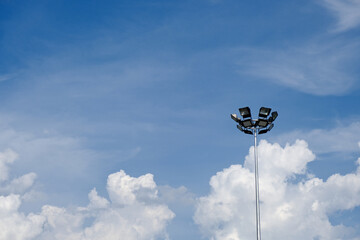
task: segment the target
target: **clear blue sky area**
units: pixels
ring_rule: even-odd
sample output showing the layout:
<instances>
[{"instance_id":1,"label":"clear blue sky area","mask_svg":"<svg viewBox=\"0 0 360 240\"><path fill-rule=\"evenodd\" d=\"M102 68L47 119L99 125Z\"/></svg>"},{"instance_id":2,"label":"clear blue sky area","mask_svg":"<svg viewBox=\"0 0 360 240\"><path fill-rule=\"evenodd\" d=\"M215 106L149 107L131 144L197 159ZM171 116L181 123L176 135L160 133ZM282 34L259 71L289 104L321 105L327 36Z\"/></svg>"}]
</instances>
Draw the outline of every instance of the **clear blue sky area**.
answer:
<instances>
[{"instance_id":1,"label":"clear blue sky area","mask_svg":"<svg viewBox=\"0 0 360 240\"><path fill-rule=\"evenodd\" d=\"M106 182L107 176L122 169L131 176L138 177L147 173L153 174L157 186L184 187L194 199L209 193L209 181L212 176L233 164L242 164L253 143L253 138L238 131L230 117L239 107L250 106L255 116L262 105L278 111L279 116L272 131L260 137L271 143L293 144L297 138L305 140L317 159L308 164L308 172L324 180L335 173L346 174L357 171L355 163L359 156L360 128L359 92L360 62L360 2L355 0L339 4L337 0L238 1L232 0L136 1L32 1L0 0L0 151L11 148L20 156L11 166L11 176L15 177L30 172L38 174L34 189L42 194L38 199L23 203L20 209L26 213L39 212L44 204L66 207L87 205L89 191L95 186L100 196L107 197ZM201 233L193 220L194 204L167 203L176 216L166 228L170 239L201 239ZM330 219L333 223L355 227L360 226L359 207L333 213Z\"/></svg>"}]
</instances>

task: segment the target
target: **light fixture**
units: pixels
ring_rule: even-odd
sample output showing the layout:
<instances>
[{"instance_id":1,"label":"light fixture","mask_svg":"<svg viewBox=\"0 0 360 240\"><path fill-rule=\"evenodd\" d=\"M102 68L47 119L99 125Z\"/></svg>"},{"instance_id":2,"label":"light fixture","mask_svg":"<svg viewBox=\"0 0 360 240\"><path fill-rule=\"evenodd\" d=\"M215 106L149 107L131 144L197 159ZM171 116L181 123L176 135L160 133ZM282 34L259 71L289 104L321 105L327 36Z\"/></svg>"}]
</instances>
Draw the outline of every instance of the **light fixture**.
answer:
<instances>
[{"instance_id":1,"label":"light fixture","mask_svg":"<svg viewBox=\"0 0 360 240\"><path fill-rule=\"evenodd\" d=\"M253 135L253 132L251 130L243 129L243 131L246 135L247 134Z\"/></svg>"},{"instance_id":2,"label":"light fixture","mask_svg":"<svg viewBox=\"0 0 360 240\"><path fill-rule=\"evenodd\" d=\"M272 122L277 118L278 114L276 111L274 112L272 112L272 113L268 120L270 123Z\"/></svg>"},{"instance_id":3,"label":"light fixture","mask_svg":"<svg viewBox=\"0 0 360 240\"><path fill-rule=\"evenodd\" d=\"M248 120L243 120L241 123L243 127L247 128L251 128L253 125L252 120L250 119L246 119Z\"/></svg>"},{"instance_id":4,"label":"light fixture","mask_svg":"<svg viewBox=\"0 0 360 240\"><path fill-rule=\"evenodd\" d=\"M272 112L272 118L274 122L275 120L278 116L278 115L277 111L273 111L275 112Z\"/></svg>"},{"instance_id":5,"label":"light fixture","mask_svg":"<svg viewBox=\"0 0 360 240\"><path fill-rule=\"evenodd\" d=\"M263 134L268 132L270 130L266 129L263 129L259 131L258 134Z\"/></svg>"},{"instance_id":6,"label":"light fixture","mask_svg":"<svg viewBox=\"0 0 360 240\"><path fill-rule=\"evenodd\" d=\"M251 112L249 107L245 107L243 108L239 108L240 115L244 118L251 118Z\"/></svg>"},{"instance_id":7,"label":"light fixture","mask_svg":"<svg viewBox=\"0 0 360 240\"><path fill-rule=\"evenodd\" d=\"M238 118L236 114L231 114L231 118L238 123L237 128L246 134L254 135L254 149L255 171L255 182L256 204L256 232L257 240L261 240L260 214L260 205L259 188L258 165L257 140L257 134L264 134L270 131L274 127L273 123L278 116L277 111L271 112L271 108L261 107L259 111L259 119L251 119L251 112L249 107L245 107L243 108L239 108L240 116L241 114L242 119ZM268 118L270 114L272 115Z\"/></svg>"},{"instance_id":8,"label":"light fixture","mask_svg":"<svg viewBox=\"0 0 360 240\"><path fill-rule=\"evenodd\" d=\"M246 134L254 135L253 134L253 132L251 130L245 129L240 125L237 125L237 127L238 129Z\"/></svg>"},{"instance_id":9,"label":"light fixture","mask_svg":"<svg viewBox=\"0 0 360 240\"><path fill-rule=\"evenodd\" d=\"M231 117L235 122L240 123L241 121L237 116L236 114L231 114Z\"/></svg>"},{"instance_id":10,"label":"light fixture","mask_svg":"<svg viewBox=\"0 0 360 240\"><path fill-rule=\"evenodd\" d=\"M260 127L261 128L267 127L268 123L268 120L260 119L259 118L256 122L256 125Z\"/></svg>"},{"instance_id":11,"label":"light fixture","mask_svg":"<svg viewBox=\"0 0 360 240\"><path fill-rule=\"evenodd\" d=\"M267 118L271 111L271 108L261 107L259 111L259 118Z\"/></svg>"}]
</instances>

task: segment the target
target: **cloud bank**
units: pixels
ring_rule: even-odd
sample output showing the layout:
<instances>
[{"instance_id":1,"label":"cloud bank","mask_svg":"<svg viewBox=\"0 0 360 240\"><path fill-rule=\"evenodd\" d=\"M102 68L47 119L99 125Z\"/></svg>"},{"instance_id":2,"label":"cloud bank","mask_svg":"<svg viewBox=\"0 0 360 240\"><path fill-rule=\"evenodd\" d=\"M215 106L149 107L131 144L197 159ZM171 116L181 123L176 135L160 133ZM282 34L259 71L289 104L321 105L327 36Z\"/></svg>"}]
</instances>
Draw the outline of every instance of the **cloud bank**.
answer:
<instances>
[{"instance_id":1,"label":"cloud bank","mask_svg":"<svg viewBox=\"0 0 360 240\"><path fill-rule=\"evenodd\" d=\"M166 205L158 202L158 188L153 179L153 175L148 174L135 178L128 175L122 170L108 176L107 189L109 199L99 196L95 188L88 194L89 202L88 206L71 209L47 205L43 206L40 213L33 213L25 214L19 210L22 201L26 200L24 192L32 185L36 176L33 172L13 180L9 179L8 165L16 160L17 156L15 152L8 150L0 154L1 188L12 192L16 191L20 194L4 194L0 196L0 240L8 239L19 240L36 239L43 240L47 239L78 240L112 240L125 239L129 240L154 239L168 239L165 226L176 216Z\"/></svg>"},{"instance_id":2,"label":"cloud bank","mask_svg":"<svg viewBox=\"0 0 360 240\"><path fill-rule=\"evenodd\" d=\"M358 167L356 172L343 175L335 174L325 180L308 175L306 169L307 164L315 159L315 155L309 150L306 141L298 140L292 145L287 144L285 147L262 140L259 145L259 161L261 212L262 235L264 239L291 239L295 240L312 239L360 239L355 230L352 226L336 225L329 220L330 215L338 211L352 209L360 205L360 157L357 162ZM216 174L210 181L211 190L209 195L199 198L194 218L195 222L199 225L204 235L212 240L231 240L250 239L255 237L255 207L253 163L253 148L251 148L243 165L233 165Z\"/></svg>"},{"instance_id":3,"label":"cloud bank","mask_svg":"<svg viewBox=\"0 0 360 240\"><path fill-rule=\"evenodd\" d=\"M85 206L67 208L48 205L44 205L38 213L25 213L21 211L21 204L27 200L27 196L36 178L36 173L30 173L11 179L8 166L17 159L17 154L10 149L0 153L0 172L2 177L0 181L0 239L31 240L59 239L72 240L113 240L124 239L129 240L170 239L166 231L168 224L176 216L164 202L182 201L193 205L192 198L184 187L174 189L168 186L161 190L154 181L152 173L136 177L131 177L121 170L108 176L107 187L108 198L100 196L94 188L88 195L89 203ZM356 163L358 167L355 172L344 175L335 174L324 180L308 174L306 165L315 160L315 156L304 140L298 140L292 145L288 144L283 147L276 143L272 144L262 139L259 145L260 187L262 235L264 239L291 239L295 240L310 239L360 239L360 234L354 227L341 224L334 224L331 220L331 215L344 210L350 210L360 205L360 157ZM211 190L209 194L197 199L194 220L208 240L231 240L250 239L255 236L254 185L254 170L253 147L251 147L243 165L233 165L214 175L210 181ZM162 191L163 196L159 197L158 191Z\"/></svg>"}]
</instances>

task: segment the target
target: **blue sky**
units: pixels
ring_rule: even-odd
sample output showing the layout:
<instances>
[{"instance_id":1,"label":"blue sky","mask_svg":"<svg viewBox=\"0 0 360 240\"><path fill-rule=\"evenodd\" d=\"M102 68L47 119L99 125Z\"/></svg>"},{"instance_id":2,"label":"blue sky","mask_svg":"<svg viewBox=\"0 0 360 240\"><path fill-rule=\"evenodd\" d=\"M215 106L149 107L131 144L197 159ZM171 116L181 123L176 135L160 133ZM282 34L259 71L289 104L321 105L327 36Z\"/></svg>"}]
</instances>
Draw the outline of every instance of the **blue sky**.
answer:
<instances>
[{"instance_id":1,"label":"blue sky","mask_svg":"<svg viewBox=\"0 0 360 240\"><path fill-rule=\"evenodd\" d=\"M360 4L358 0L255 1L251 2L224 0L170 1L17 1L1 0L0 6L0 151L5 152L9 149L18 155L16 161L1 164L0 173L10 175L2 181L4 190L10 181L30 172L37 174L26 191L3 190L2 196L21 195L21 206L16 210L25 216L34 213L49 221L49 216L44 213L43 206L55 206L70 210L89 203L88 194L95 186L99 195L108 199L112 189L107 181L108 175L124 170L127 175L137 179L148 173L152 174L156 183L159 204L173 212L175 217L168 214L160 232L144 236L165 239L165 231L170 239L230 239L228 235L214 235L204 227L208 223L193 220L196 209L201 209L201 197L210 196L209 182L211 177L235 164L245 165L245 159L253 142L251 137L240 133L229 116L240 107L251 106L254 115L261 106L268 106L280 112L275 127L269 134L261 136L275 147L278 143L284 150L287 143L302 151L311 150L316 158L305 158L307 169L292 173L301 176L315 176L324 180L335 174L343 176L356 173L360 147L359 75L360 46L359 42ZM355 201L354 205L336 209L327 215L332 225L342 224L356 230L348 239L358 239L360 235L359 203ZM53 230L34 233L18 239L43 239L60 230L53 226ZM354 190L354 197L360 194L360 182L356 179ZM308 146L296 147L296 139L305 140ZM340 233L335 233L327 239L344 238ZM85 228L88 220L83 220L85 224L77 228ZM248 239L240 234L238 239Z\"/></svg>"}]
</instances>

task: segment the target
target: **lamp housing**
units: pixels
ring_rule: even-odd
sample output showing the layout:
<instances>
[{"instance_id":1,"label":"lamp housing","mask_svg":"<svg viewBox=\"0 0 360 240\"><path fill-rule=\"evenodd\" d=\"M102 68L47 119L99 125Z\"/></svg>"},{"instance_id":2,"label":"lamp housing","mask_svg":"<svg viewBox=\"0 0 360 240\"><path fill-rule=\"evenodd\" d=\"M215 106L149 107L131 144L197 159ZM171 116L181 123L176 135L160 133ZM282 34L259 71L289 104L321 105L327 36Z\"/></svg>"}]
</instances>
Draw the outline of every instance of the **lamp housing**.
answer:
<instances>
[{"instance_id":1,"label":"lamp housing","mask_svg":"<svg viewBox=\"0 0 360 240\"><path fill-rule=\"evenodd\" d=\"M272 121L276 121L275 120L278 116L278 115L277 111L273 111L275 112L272 112L271 117L272 117Z\"/></svg>"},{"instance_id":2,"label":"lamp housing","mask_svg":"<svg viewBox=\"0 0 360 240\"><path fill-rule=\"evenodd\" d=\"M271 108L261 107L259 111L259 118L267 118L269 115L271 111Z\"/></svg>"},{"instance_id":3,"label":"lamp housing","mask_svg":"<svg viewBox=\"0 0 360 240\"><path fill-rule=\"evenodd\" d=\"M240 115L245 119L246 118L251 118L251 111L249 107L245 107L243 108L239 108Z\"/></svg>"},{"instance_id":4,"label":"lamp housing","mask_svg":"<svg viewBox=\"0 0 360 240\"><path fill-rule=\"evenodd\" d=\"M245 129L242 131L246 134L253 135L253 132L250 130Z\"/></svg>"},{"instance_id":5,"label":"lamp housing","mask_svg":"<svg viewBox=\"0 0 360 240\"><path fill-rule=\"evenodd\" d=\"M251 119L246 119L248 120L243 120L241 123L242 126L246 128L251 128L253 125L253 123Z\"/></svg>"},{"instance_id":6,"label":"lamp housing","mask_svg":"<svg viewBox=\"0 0 360 240\"><path fill-rule=\"evenodd\" d=\"M231 117L235 122L240 123L241 121L237 116L236 114L231 114Z\"/></svg>"},{"instance_id":7,"label":"lamp housing","mask_svg":"<svg viewBox=\"0 0 360 240\"><path fill-rule=\"evenodd\" d=\"M256 121L256 125L260 127L260 128L264 128L268 126L268 121L264 119L259 119Z\"/></svg>"},{"instance_id":8,"label":"lamp housing","mask_svg":"<svg viewBox=\"0 0 360 240\"><path fill-rule=\"evenodd\" d=\"M264 134L268 132L270 130L268 129L263 129L259 131L258 134Z\"/></svg>"},{"instance_id":9,"label":"lamp housing","mask_svg":"<svg viewBox=\"0 0 360 240\"><path fill-rule=\"evenodd\" d=\"M254 133L250 130L242 128L242 126L241 125L237 125L237 127L238 129L246 134L254 135L252 134Z\"/></svg>"}]
</instances>

